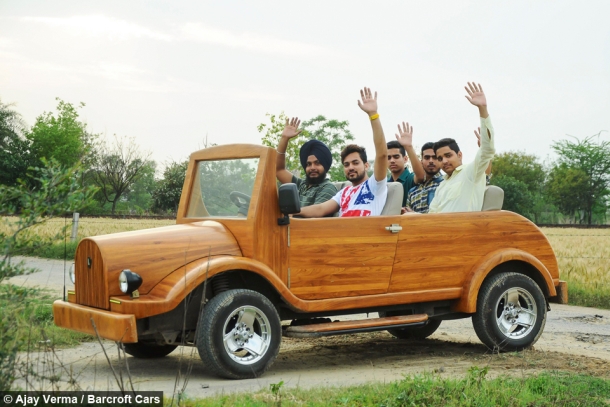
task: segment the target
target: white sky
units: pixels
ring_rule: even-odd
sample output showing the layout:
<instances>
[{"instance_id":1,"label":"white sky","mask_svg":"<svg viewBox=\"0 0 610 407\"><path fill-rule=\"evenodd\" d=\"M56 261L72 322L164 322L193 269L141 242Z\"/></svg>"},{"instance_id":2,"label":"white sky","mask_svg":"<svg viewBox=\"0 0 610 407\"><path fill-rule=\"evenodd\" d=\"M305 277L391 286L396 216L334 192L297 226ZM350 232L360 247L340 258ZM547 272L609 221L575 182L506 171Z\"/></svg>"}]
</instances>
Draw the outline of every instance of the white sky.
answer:
<instances>
[{"instance_id":1,"label":"white sky","mask_svg":"<svg viewBox=\"0 0 610 407\"><path fill-rule=\"evenodd\" d=\"M464 1L315 1L299 2L261 1L251 2L123 0L86 1L0 0L0 97L3 103L13 103L30 126L43 111L55 111L57 96L71 103L86 102L81 114L91 132L131 136L160 163L183 159L202 146L206 134L210 143L261 143L255 126L266 121L265 113L285 113L307 119L322 114L329 118L348 121L358 143L366 146L371 156L373 147L369 121L356 104L362 85L379 92L379 111L388 141L392 139L398 122L406 120L414 126L416 146L445 137L457 138L467 161L474 156L476 145L473 130L478 124L477 110L465 100L463 85L473 80L483 84L496 134L496 151L521 150L546 158L552 142L568 135L585 137L610 128L610 1Z\"/></svg>"}]
</instances>

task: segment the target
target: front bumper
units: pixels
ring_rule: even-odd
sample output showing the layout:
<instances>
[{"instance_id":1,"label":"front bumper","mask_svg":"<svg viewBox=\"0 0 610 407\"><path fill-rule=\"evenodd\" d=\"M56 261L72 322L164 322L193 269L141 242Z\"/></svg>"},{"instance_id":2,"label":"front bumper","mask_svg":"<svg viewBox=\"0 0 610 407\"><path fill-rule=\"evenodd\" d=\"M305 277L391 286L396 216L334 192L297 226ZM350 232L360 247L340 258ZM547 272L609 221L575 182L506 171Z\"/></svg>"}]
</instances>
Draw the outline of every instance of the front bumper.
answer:
<instances>
[{"instance_id":1,"label":"front bumper","mask_svg":"<svg viewBox=\"0 0 610 407\"><path fill-rule=\"evenodd\" d=\"M98 335L102 338L125 343L136 343L138 340L135 315L129 314L120 314L109 311L97 309L67 302L60 300L56 300L53 305L54 322L57 326L93 335Z\"/></svg>"}]
</instances>

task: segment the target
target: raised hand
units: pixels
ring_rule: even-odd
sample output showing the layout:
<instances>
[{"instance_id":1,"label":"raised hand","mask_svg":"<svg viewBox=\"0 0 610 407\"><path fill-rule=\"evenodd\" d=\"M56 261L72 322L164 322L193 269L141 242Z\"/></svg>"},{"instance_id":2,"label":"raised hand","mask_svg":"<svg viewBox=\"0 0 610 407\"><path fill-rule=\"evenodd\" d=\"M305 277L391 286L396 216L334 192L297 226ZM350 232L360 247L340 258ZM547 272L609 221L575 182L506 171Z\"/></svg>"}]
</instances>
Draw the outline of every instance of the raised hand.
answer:
<instances>
[{"instance_id":1,"label":"raised hand","mask_svg":"<svg viewBox=\"0 0 610 407\"><path fill-rule=\"evenodd\" d=\"M480 84L472 83L468 82L468 86L465 86L465 89L469 95L465 95L465 96L469 102L475 106L480 107L487 106L486 98L481 85Z\"/></svg>"},{"instance_id":2,"label":"raised hand","mask_svg":"<svg viewBox=\"0 0 610 407\"><path fill-rule=\"evenodd\" d=\"M477 142L479 149L481 145L480 131L480 127L478 127L477 130L474 130L474 133L477 139Z\"/></svg>"},{"instance_id":3,"label":"raised hand","mask_svg":"<svg viewBox=\"0 0 610 407\"><path fill-rule=\"evenodd\" d=\"M377 113L377 93L376 91L373 98L370 88L365 88L360 91L361 96L361 100L362 101L358 100L358 106L365 112L370 116Z\"/></svg>"},{"instance_id":4,"label":"raised hand","mask_svg":"<svg viewBox=\"0 0 610 407\"><path fill-rule=\"evenodd\" d=\"M398 124L398 134L394 134L397 140L403 147L407 148L412 146L413 132L413 127L403 121L402 125L402 129L400 124Z\"/></svg>"},{"instance_id":5,"label":"raised hand","mask_svg":"<svg viewBox=\"0 0 610 407\"><path fill-rule=\"evenodd\" d=\"M301 122L300 121L297 117L294 117L289 120L287 117L286 121L285 126L281 136L290 139L299 135L302 131L302 130L297 128L299 127Z\"/></svg>"}]
</instances>

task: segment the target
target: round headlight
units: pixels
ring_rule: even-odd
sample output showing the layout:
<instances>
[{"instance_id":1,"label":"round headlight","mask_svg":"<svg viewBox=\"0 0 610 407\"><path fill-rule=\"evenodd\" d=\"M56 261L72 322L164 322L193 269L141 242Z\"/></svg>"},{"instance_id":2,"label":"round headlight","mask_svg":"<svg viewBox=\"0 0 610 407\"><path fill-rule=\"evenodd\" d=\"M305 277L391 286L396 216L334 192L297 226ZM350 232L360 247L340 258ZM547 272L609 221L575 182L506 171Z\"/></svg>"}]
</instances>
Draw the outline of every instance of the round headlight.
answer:
<instances>
[{"instance_id":1,"label":"round headlight","mask_svg":"<svg viewBox=\"0 0 610 407\"><path fill-rule=\"evenodd\" d=\"M121 272L119 276L119 285L120 289L123 293L130 294L139 288L142 283L142 278L138 274L133 272L127 269Z\"/></svg>"},{"instance_id":2,"label":"round headlight","mask_svg":"<svg viewBox=\"0 0 610 407\"><path fill-rule=\"evenodd\" d=\"M69 270L69 277L72 283L75 284L75 265L76 264L72 263Z\"/></svg>"},{"instance_id":3,"label":"round headlight","mask_svg":"<svg viewBox=\"0 0 610 407\"><path fill-rule=\"evenodd\" d=\"M125 271L120 272L119 281L120 290L124 293L126 293L128 288L127 279L126 274L125 276Z\"/></svg>"}]
</instances>

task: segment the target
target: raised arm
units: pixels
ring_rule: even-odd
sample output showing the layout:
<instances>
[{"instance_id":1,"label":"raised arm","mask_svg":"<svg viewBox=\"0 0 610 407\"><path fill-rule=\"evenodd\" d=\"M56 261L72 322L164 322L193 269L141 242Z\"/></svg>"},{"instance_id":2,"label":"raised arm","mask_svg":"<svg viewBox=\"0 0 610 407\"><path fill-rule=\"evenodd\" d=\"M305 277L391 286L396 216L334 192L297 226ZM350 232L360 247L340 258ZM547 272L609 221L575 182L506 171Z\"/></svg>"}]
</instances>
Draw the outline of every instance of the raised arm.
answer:
<instances>
[{"instance_id":1,"label":"raised arm","mask_svg":"<svg viewBox=\"0 0 610 407\"><path fill-rule=\"evenodd\" d=\"M301 208L301 212L297 215L307 218L313 218L324 217L331 214L335 213L339 210L339 206L335 200L331 199L322 203L304 207Z\"/></svg>"},{"instance_id":2,"label":"raised arm","mask_svg":"<svg viewBox=\"0 0 610 407\"><path fill-rule=\"evenodd\" d=\"M376 181L381 181L387 177L387 168L388 164L387 155L387 148L385 138L379 117L377 101L377 93L376 91L373 97L370 88L365 88L360 91L361 96L361 100L358 100L359 107L370 117L373 133L373 137L376 150L374 168L374 176Z\"/></svg>"},{"instance_id":3,"label":"raised arm","mask_svg":"<svg viewBox=\"0 0 610 407\"><path fill-rule=\"evenodd\" d=\"M480 127L476 130L474 130L474 133L477 138L478 147L480 148L481 146L480 131ZM490 161L488 166L485 171L486 175L490 175L492 171L492 161Z\"/></svg>"},{"instance_id":4,"label":"raised arm","mask_svg":"<svg viewBox=\"0 0 610 407\"><path fill-rule=\"evenodd\" d=\"M403 121L402 126L402 130L400 124L398 126L398 134L395 135L398 142L404 147L412 166L414 175L415 175L414 180L415 184L421 183L425 178L425 172L422 164L413 147L412 141L413 137L413 127Z\"/></svg>"},{"instance_id":5,"label":"raised arm","mask_svg":"<svg viewBox=\"0 0 610 407\"><path fill-rule=\"evenodd\" d=\"M286 151L290 140L300 134L302 130L298 129L300 122L299 118L294 117L291 119L286 119L286 123L277 148L276 171L277 179L283 184L291 182L293 174L286 169L285 159L286 157Z\"/></svg>"},{"instance_id":6,"label":"raised arm","mask_svg":"<svg viewBox=\"0 0 610 407\"><path fill-rule=\"evenodd\" d=\"M470 103L478 108L480 119L480 135L479 139L480 143L480 148L475 157L475 172L478 174L482 174L487 170L492 159L495 153L494 142L494 133L493 129L487 108L487 101L481 85L468 82L468 86L464 86L468 95L465 96Z\"/></svg>"}]
</instances>

